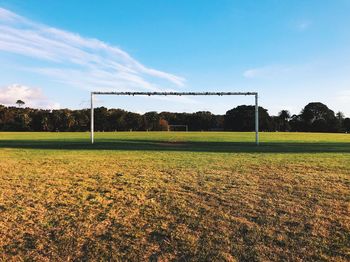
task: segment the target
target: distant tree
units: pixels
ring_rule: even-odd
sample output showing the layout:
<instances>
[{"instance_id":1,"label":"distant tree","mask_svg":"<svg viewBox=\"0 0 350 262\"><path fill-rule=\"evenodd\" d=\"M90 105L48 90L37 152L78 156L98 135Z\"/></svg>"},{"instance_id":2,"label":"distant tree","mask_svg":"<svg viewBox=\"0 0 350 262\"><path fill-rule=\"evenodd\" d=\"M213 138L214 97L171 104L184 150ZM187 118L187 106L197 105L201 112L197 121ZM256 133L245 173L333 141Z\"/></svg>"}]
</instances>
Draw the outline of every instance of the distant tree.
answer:
<instances>
[{"instance_id":1,"label":"distant tree","mask_svg":"<svg viewBox=\"0 0 350 262\"><path fill-rule=\"evenodd\" d=\"M6 117L4 117L7 111L7 107L6 107L2 105L0 105L0 130L3 130L5 124L5 120L4 118Z\"/></svg>"},{"instance_id":2,"label":"distant tree","mask_svg":"<svg viewBox=\"0 0 350 262\"><path fill-rule=\"evenodd\" d=\"M283 120L287 121L289 120L291 116L289 111L287 110L281 110L278 115L279 118Z\"/></svg>"},{"instance_id":3,"label":"distant tree","mask_svg":"<svg viewBox=\"0 0 350 262\"><path fill-rule=\"evenodd\" d=\"M49 116L46 114L44 114L41 121L42 130L45 131L50 131L51 129Z\"/></svg>"},{"instance_id":4,"label":"distant tree","mask_svg":"<svg viewBox=\"0 0 350 262\"><path fill-rule=\"evenodd\" d=\"M175 125L187 125L189 130L222 130L245 131L253 131L255 127L255 106L242 105L227 111L226 115L215 115L210 112L204 111L193 113L153 112L149 112L143 115L125 111L120 109L108 109L104 107L95 108L95 131L104 131L151 130L166 130L168 124ZM11 107L0 105L0 130L5 131L86 131L90 130L90 109L72 110L67 109L51 110ZM291 116L287 110L283 110L276 116L270 117L266 109L259 107L259 131L296 131L339 132L350 132L350 122L349 118L345 118L343 113L339 112L336 114L325 105L320 103L309 103L302 111L300 115L295 115Z\"/></svg>"},{"instance_id":5,"label":"distant tree","mask_svg":"<svg viewBox=\"0 0 350 262\"><path fill-rule=\"evenodd\" d=\"M226 112L225 119L225 129L233 131L255 131L255 106L242 105L237 107ZM273 125L272 120L267 111L267 110L262 107L259 107L259 131L270 131L273 129Z\"/></svg>"},{"instance_id":6,"label":"distant tree","mask_svg":"<svg viewBox=\"0 0 350 262\"><path fill-rule=\"evenodd\" d=\"M61 109L60 111L61 119L60 128L61 126L60 131L73 131L74 123L75 125L75 120L71 110L67 109Z\"/></svg>"},{"instance_id":7,"label":"distant tree","mask_svg":"<svg viewBox=\"0 0 350 262\"><path fill-rule=\"evenodd\" d=\"M158 113L154 111L150 112L148 112L143 115L144 125L144 126L146 130L155 131L160 130L160 124L159 126L160 121L160 117Z\"/></svg>"},{"instance_id":8,"label":"distant tree","mask_svg":"<svg viewBox=\"0 0 350 262\"><path fill-rule=\"evenodd\" d=\"M15 114L14 120L12 126L12 127L14 130L15 131L29 131L29 124L31 120L30 116L28 111L23 109L18 109Z\"/></svg>"},{"instance_id":9,"label":"distant tree","mask_svg":"<svg viewBox=\"0 0 350 262\"><path fill-rule=\"evenodd\" d=\"M62 125L63 126L62 122L63 120L61 115L61 111L59 110L53 110L51 114L51 119L53 126L53 130L51 131L63 131Z\"/></svg>"},{"instance_id":10,"label":"distant tree","mask_svg":"<svg viewBox=\"0 0 350 262\"><path fill-rule=\"evenodd\" d=\"M336 113L336 117L341 123L344 119L344 113L343 113L340 111Z\"/></svg>"},{"instance_id":11,"label":"distant tree","mask_svg":"<svg viewBox=\"0 0 350 262\"><path fill-rule=\"evenodd\" d=\"M215 120L212 113L207 111L200 111L193 114L192 114L190 122L190 130L199 131L206 131L213 127L215 123Z\"/></svg>"},{"instance_id":12,"label":"distant tree","mask_svg":"<svg viewBox=\"0 0 350 262\"><path fill-rule=\"evenodd\" d=\"M94 122L95 130L98 131L108 131L109 129L109 121L108 123L109 114L108 109L105 107L99 107L94 109Z\"/></svg>"},{"instance_id":13,"label":"distant tree","mask_svg":"<svg viewBox=\"0 0 350 262\"><path fill-rule=\"evenodd\" d=\"M72 127L72 131L84 131L89 130L90 126L90 110L88 109L84 109L80 110L74 110L72 113L73 116L75 120L74 122L74 126Z\"/></svg>"},{"instance_id":14,"label":"distant tree","mask_svg":"<svg viewBox=\"0 0 350 262\"><path fill-rule=\"evenodd\" d=\"M290 112L287 110L283 110L279 112L278 117L278 118L274 120L277 121L277 125L278 131L288 131L290 130L290 126L289 121L291 117Z\"/></svg>"},{"instance_id":15,"label":"distant tree","mask_svg":"<svg viewBox=\"0 0 350 262\"><path fill-rule=\"evenodd\" d=\"M300 117L303 122L303 131L324 132L339 132L339 127L338 122L333 111L331 110L325 105L319 102L313 102L305 106L301 113Z\"/></svg>"},{"instance_id":16,"label":"distant tree","mask_svg":"<svg viewBox=\"0 0 350 262\"><path fill-rule=\"evenodd\" d=\"M210 130L220 131L224 130L224 125L225 117L222 115L213 115L213 125Z\"/></svg>"},{"instance_id":17,"label":"distant tree","mask_svg":"<svg viewBox=\"0 0 350 262\"><path fill-rule=\"evenodd\" d=\"M168 121L169 124L180 124L176 122L178 121L178 119L179 113L166 112L162 112L159 114L160 118L161 118L167 121Z\"/></svg>"},{"instance_id":18,"label":"distant tree","mask_svg":"<svg viewBox=\"0 0 350 262\"><path fill-rule=\"evenodd\" d=\"M345 131L343 125L344 117L345 119L344 113L343 113L340 111L338 111L335 116L336 116L337 122L337 127L338 131L343 132Z\"/></svg>"},{"instance_id":19,"label":"distant tree","mask_svg":"<svg viewBox=\"0 0 350 262\"><path fill-rule=\"evenodd\" d=\"M31 116L30 129L32 131L50 131L49 128L49 112L44 110L32 110L31 114L29 115Z\"/></svg>"},{"instance_id":20,"label":"distant tree","mask_svg":"<svg viewBox=\"0 0 350 262\"><path fill-rule=\"evenodd\" d=\"M126 123L125 120L125 116L127 112L123 110L119 109L112 109L110 110L109 111L109 116L108 121L110 126L110 130L113 131L126 131L127 129Z\"/></svg>"},{"instance_id":21,"label":"distant tree","mask_svg":"<svg viewBox=\"0 0 350 262\"><path fill-rule=\"evenodd\" d=\"M51 114L51 119L50 119L52 123L53 129L52 131L74 131L76 123L75 118L73 114L73 111L68 109L61 109L57 110L53 110Z\"/></svg>"},{"instance_id":22,"label":"distant tree","mask_svg":"<svg viewBox=\"0 0 350 262\"><path fill-rule=\"evenodd\" d=\"M345 132L349 133L350 131L350 118L345 118L343 122L343 128Z\"/></svg>"},{"instance_id":23,"label":"distant tree","mask_svg":"<svg viewBox=\"0 0 350 262\"><path fill-rule=\"evenodd\" d=\"M18 107L22 107L25 103L25 102L21 100L17 100L16 103Z\"/></svg>"},{"instance_id":24,"label":"distant tree","mask_svg":"<svg viewBox=\"0 0 350 262\"><path fill-rule=\"evenodd\" d=\"M136 113L128 112L125 115L125 121L127 130L137 131L142 130L143 124L143 119L141 115Z\"/></svg>"},{"instance_id":25,"label":"distant tree","mask_svg":"<svg viewBox=\"0 0 350 262\"><path fill-rule=\"evenodd\" d=\"M67 125L67 129L68 127L67 131L73 131L74 129L74 127L76 123L74 115L73 116L72 112L68 111L67 114L66 119Z\"/></svg>"},{"instance_id":26,"label":"distant tree","mask_svg":"<svg viewBox=\"0 0 350 262\"><path fill-rule=\"evenodd\" d=\"M168 121L164 119L160 118L159 121L159 126L161 131L167 131L169 126L168 123Z\"/></svg>"},{"instance_id":27,"label":"distant tree","mask_svg":"<svg viewBox=\"0 0 350 262\"><path fill-rule=\"evenodd\" d=\"M295 114L293 115L292 115L289 121L289 124L291 128L291 131L295 132L299 131L303 131L304 129L304 125L302 120L300 116L301 115L297 115Z\"/></svg>"}]
</instances>

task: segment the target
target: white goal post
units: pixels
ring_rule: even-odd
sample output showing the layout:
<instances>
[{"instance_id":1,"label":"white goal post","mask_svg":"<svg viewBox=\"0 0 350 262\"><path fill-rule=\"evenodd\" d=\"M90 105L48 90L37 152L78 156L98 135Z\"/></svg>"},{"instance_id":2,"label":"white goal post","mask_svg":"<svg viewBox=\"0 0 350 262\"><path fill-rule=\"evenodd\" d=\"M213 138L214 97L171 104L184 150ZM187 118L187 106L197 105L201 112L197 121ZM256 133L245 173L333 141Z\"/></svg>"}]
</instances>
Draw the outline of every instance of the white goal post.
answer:
<instances>
[{"instance_id":1,"label":"white goal post","mask_svg":"<svg viewBox=\"0 0 350 262\"><path fill-rule=\"evenodd\" d=\"M91 129L90 136L92 145L94 142L94 95L106 95L129 96L231 96L236 95L247 96L252 95L250 96L255 96L255 139L256 145L259 145L259 125L258 102L258 92L104 92L92 91L91 94Z\"/></svg>"}]
</instances>

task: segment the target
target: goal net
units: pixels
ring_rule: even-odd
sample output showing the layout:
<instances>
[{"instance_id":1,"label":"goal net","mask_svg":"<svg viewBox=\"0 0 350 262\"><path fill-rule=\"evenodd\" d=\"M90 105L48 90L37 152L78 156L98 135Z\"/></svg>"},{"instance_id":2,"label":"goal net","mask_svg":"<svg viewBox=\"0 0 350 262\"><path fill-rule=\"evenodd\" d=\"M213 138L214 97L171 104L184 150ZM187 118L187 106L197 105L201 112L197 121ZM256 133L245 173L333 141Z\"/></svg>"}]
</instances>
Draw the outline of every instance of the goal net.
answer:
<instances>
[{"instance_id":1,"label":"goal net","mask_svg":"<svg viewBox=\"0 0 350 262\"><path fill-rule=\"evenodd\" d=\"M188 125L173 124L169 124L168 127L168 131L184 131L188 132Z\"/></svg>"}]
</instances>

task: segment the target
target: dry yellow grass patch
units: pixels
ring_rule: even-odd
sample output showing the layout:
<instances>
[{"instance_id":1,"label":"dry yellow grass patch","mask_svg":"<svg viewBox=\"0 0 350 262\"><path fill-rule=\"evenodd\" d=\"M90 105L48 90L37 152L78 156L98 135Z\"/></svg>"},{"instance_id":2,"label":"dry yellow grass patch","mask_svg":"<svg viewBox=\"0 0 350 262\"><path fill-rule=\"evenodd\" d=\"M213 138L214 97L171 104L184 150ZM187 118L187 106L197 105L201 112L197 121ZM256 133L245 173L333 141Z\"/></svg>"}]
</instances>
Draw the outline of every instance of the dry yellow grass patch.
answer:
<instances>
[{"instance_id":1,"label":"dry yellow grass patch","mask_svg":"<svg viewBox=\"0 0 350 262\"><path fill-rule=\"evenodd\" d=\"M85 260L158 261L234 261L287 260L300 261L304 260L345 261L350 260L350 224L349 217L350 169L350 154L343 149L344 152L257 152L241 152L237 149L230 152L207 152L208 150L156 150L140 150L114 149L93 150L88 148L57 149L0 145L0 260L76 261Z\"/></svg>"}]
</instances>

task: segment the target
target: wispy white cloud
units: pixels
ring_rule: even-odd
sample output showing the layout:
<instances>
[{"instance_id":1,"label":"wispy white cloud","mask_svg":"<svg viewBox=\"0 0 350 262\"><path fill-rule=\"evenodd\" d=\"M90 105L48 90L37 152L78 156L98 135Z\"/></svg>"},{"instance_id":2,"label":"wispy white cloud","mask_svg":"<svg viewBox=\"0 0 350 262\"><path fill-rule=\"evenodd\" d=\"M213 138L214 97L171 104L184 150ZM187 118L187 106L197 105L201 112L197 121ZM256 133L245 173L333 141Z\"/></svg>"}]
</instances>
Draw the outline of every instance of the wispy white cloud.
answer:
<instances>
[{"instance_id":1,"label":"wispy white cloud","mask_svg":"<svg viewBox=\"0 0 350 262\"><path fill-rule=\"evenodd\" d=\"M345 90L338 92L337 93L336 98L339 102L343 102L350 103L350 89L346 90Z\"/></svg>"},{"instance_id":2,"label":"wispy white cloud","mask_svg":"<svg viewBox=\"0 0 350 262\"><path fill-rule=\"evenodd\" d=\"M46 97L41 89L18 84L13 84L8 86L0 88L0 104L11 106L15 105L17 100L21 100L25 102L27 106L38 108L44 108L55 109L61 107L58 103L50 100Z\"/></svg>"},{"instance_id":3,"label":"wispy white cloud","mask_svg":"<svg viewBox=\"0 0 350 262\"><path fill-rule=\"evenodd\" d=\"M0 51L12 53L45 62L45 67L32 67L28 70L44 75L48 76L55 80L65 84L90 90L95 89L134 90L165 90L161 86L166 86L171 89L184 86L185 79L176 75L147 67L116 46L110 45L97 39L83 37L77 34L34 22L3 8L0 8Z\"/></svg>"},{"instance_id":4,"label":"wispy white cloud","mask_svg":"<svg viewBox=\"0 0 350 262\"><path fill-rule=\"evenodd\" d=\"M251 78L249 79L257 78L261 79L261 78L265 79L269 79L279 77L288 73L289 73L294 70L293 67L289 66L265 66L261 67L248 69L243 72L243 76L246 78Z\"/></svg>"},{"instance_id":5,"label":"wispy white cloud","mask_svg":"<svg viewBox=\"0 0 350 262\"><path fill-rule=\"evenodd\" d=\"M243 72L243 77L250 79L256 79L273 80L291 78L299 78L302 76L308 75L318 71L324 67L320 62L315 61L307 63L299 64L293 64L267 65L259 67L253 68L248 69Z\"/></svg>"},{"instance_id":6,"label":"wispy white cloud","mask_svg":"<svg viewBox=\"0 0 350 262\"><path fill-rule=\"evenodd\" d=\"M3 20L12 21L17 19L21 19L21 17L10 11L3 8L0 8L0 19Z\"/></svg>"}]
</instances>

